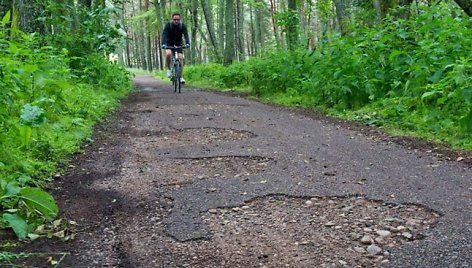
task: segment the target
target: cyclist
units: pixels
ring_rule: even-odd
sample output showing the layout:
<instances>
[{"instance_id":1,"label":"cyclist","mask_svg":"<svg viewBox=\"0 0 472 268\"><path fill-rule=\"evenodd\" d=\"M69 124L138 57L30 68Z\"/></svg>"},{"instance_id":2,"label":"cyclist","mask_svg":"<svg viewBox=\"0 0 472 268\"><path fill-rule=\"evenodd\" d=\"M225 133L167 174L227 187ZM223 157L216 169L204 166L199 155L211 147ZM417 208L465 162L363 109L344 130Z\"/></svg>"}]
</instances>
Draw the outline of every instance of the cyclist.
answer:
<instances>
[{"instance_id":1,"label":"cyclist","mask_svg":"<svg viewBox=\"0 0 472 268\"><path fill-rule=\"evenodd\" d=\"M181 17L180 13L172 13L172 20L165 25L162 36L162 47L182 46L182 36L184 36L186 46L190 47L189 37L186 25L181 21ZM170 65L171 61L172 50L167 48L166 49L166 59L167 75L170 79L171 75ZM183 72L183 49L178 49L179 60L182 66L182 74ZM181 81L182 83L186 83L182 76Z\"/></svg>"}]
</instances>

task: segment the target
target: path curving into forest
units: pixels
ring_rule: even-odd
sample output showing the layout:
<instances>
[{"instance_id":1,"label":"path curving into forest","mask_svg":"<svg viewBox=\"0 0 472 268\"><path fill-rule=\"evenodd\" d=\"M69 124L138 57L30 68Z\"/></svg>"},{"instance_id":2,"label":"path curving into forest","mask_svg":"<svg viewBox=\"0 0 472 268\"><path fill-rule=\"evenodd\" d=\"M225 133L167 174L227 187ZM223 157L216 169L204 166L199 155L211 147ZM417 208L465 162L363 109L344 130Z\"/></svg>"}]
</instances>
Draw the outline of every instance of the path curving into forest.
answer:
<instances>
[{"instance_id":1,"label":"path curving into forest","mask_svg":"<svg viewBox=\"0 0 472 268\"><path fill-rule=\"evenodd\" d=\"M94 141L72 160L70 172L56 181L53 193L59 204L63 216L78 223L76 238L68 242L42 240L29 245L23 249L43 253L21 264L28 267L46 267L47 256L59 261L58 267L373 267L472 267L472 171L469 159L448 161L432 149L418 150L411 143L407 146L354 125L317 115L266 105L239 97L184 88L181 94L174 93L170 85L146 76L139 76L135 78L137 90L126 99L117 113L96 130Z\"/></svg>"}]
</instances>

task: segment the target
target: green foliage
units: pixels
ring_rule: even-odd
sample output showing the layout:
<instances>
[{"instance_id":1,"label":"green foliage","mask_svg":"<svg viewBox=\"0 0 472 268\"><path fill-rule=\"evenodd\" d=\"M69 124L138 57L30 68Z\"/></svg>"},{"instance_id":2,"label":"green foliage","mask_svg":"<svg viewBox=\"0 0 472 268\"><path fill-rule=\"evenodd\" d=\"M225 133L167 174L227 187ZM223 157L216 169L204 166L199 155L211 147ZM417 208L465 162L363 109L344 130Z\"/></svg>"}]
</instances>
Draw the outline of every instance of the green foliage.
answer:
<instances>
[{"instance_id":1,"label":"green foliage","mask_svg":"<svg viewBox=\"0 0 472 268\"><path fill-rule=\"evenodd\" d=\"M0 228L11 228L20 239L34 238L37 227L54 220L58 213L58 208L52 196L43 189L57 171L59 164L64 162L66 156L80 149L80 145L90 137L92 126L100 120L117 105L119 98L127 93L131 88L129 73L119 66L110 63L102 52L109 49L99 46L81 47L79 56L71 55L71 51L59 45L58 39L41 40L37 35L28 35L18 31L13 38L8 38L6 28L8 12L0 25L0 208L2 212L0 218ZM103 44L109 45L108 41L102 39ZM70 38L65 33L61 38ZM62 43L72 47L71 43Z\"/></svg>"},{"instance_id":2,"label":"green foliage","mask_svg":"<svg viewBox=\"0 0 472 268\"><path fill-rule=\"evenodd\" d=\"M238 63L236 70L243 74L231 73L231 65L227 70L219 66L196 67L188 70L189 83L193 78L192 70L198 70L197 80L201 77L209 81L215 82L215 86L230 86L233 81L241 86L250 86L254 95L283 104L328 109L332 113L374 125L400 129L408 133L435 140L448 142L454 146L472 149L472 58L472 30L468 16L450 16L451 9L440 4L432 7L418 7L418 15L405 20L389 18L382 24L374 27L360 24L353 28L348 36L331 35L326 39L319 42L316 51L273 51L260 58L254 58L244 63ZM223 83L221 79L226 73L229 80Z\"/></svg>"}]
</instances>

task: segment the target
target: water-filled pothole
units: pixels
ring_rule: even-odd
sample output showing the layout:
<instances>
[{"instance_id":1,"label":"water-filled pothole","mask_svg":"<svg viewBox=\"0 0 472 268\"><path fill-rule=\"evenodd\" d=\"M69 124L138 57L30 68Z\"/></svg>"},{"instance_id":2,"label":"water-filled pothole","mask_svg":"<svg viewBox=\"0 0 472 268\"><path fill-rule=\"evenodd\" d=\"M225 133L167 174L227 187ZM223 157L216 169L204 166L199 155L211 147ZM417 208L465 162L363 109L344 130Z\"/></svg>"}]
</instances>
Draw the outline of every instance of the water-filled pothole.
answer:
<instances>
[{"instance_id":1,"label":"water-filled pothole","mask_svg":"<svg viewBox=\"0 0 472 268\"><path fill-rule=\"evenodd\" d=\"M226 261L234 267L241 267L255 263L270 267L331 267L370 267L389 261L389 250L407 243L424 237L424 231L432 227L439 215L424 207L415 205L392 205L359 197L341 198L292 198L284 196L273 196L254 200L245 206L225 209L212 209L203 216L203 220L210 228L214 235L210 244L199 250L217 250L213 247L224 247L217 249L232 257Z\"/></svg>"},{"instance_id":2,"label":"water-filled pothole","mask_svg":"<svg viewBox=\"0 0 472 268\"><path fill-rule=\"evenodd\" d=\"M226 142L235 141L240 141L255 137L255 135L251 132L243 130L228 129L220 128L188 128L184 129L178 129L164 132L160 131L136 130L129 133L133 136L140 137L146 137L147 142L152 142L152 144L147 144L157 147L168 147L190 145L209 145Z\"/></svg>"},{"instance_id":3,"label":"water-filled pothole","mask_svg":"<svg viewBox=\"0 0 472 268\"><path fill-rule=\"evenodd\" d=\"M269 158L254 156L221 156L217 157L168 159L165 161L159 162L159 169L167 174L160 179L164 179L159 184L178 185L189 183L198 180L210 178L219 178L223 179L230 178L240 178L245 181L249 176L261 173L267 170L273 164L274 160Z\"/></svg>"}]
</instances>

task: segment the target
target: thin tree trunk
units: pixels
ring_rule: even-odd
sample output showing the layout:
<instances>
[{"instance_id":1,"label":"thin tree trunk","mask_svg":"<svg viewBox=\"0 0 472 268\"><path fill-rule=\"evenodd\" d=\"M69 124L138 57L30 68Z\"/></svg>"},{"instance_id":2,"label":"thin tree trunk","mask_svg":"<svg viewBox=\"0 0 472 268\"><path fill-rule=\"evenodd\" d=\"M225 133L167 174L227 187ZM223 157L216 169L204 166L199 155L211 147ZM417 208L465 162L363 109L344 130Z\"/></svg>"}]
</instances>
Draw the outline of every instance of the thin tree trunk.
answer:
<instances>
[{"instance_id":1,"label":"thin tree trunk","mask_svg":"<svg viewBox=\"0 0 472 268\"><path fill-rule=\"evenodd\" d=\"M377 17L379 22L380 21L381 21L384 16L384 14L383 14L380 2L380 0L373 0L373 6L376 11Z\"/></svg>"},{"instance_id":2,"label":"thin tree trunk","mask_svg":"<svg viewBox=\"0 0 472 268\"><path fill-rule=\"evenodd\" d=\"M347 19L348 21L346 10L346 5L345 0L334 0L334 2L336 9L336 16L340 31L342 35L346 35L347 33Z\"/></svg>"},{"instance_id":3,"label":"thin tree trunk","mask_svg":"<svg viewBox=\"0 0 472 268\"><path fill-rule=\"evenodd\" d=\"M225 33L225 28L226 30L225 23L225 5L227 1L225 0L218 0L218 4L217 8L218 12L217 11L218 16L217 23L218 40L217 40L219 48L219 51L224 51Z\"/></svg>"},{"instance_id":4,"label":"thin tree trunk","mask_svg":"<svg viewBox=\"0 0 472 268\"><path fill-rule=\"evenodd\" d=\"M271 8L270 8L272 24L272 29L276 42L279 43L279 38L277 28L276 16L277 12L276 1L274 0L270 0L270 2Z\"/></svg>"},{"instance_id":5,"label":"thin tree trunk","mask_svg":"<svg viewBox=\"0 0 472 268\"><path fill-rule=\"evenodd\" d=\"M226 0L225 17L225 36L224 65L228 65L232 63L235 57L235 37L234 14L234 0Z\"/></svg>"},{"instance_id":6,"label":"thin tree trunk","mask_svg":"<svg viewBox=\"0 0 472 268\"><path fill-rule=\"evenodd\" d=\"M236 0L236 2L237 8L236 6L237 13L236 17L237 17L236 23L237 30L238 52L238 57L239 61L243 61L245 59L245 55L244 44L245 44L244 39L244 8L243 4L240 0Z\"/></svg>"},{"instance_id":7,"label":"thin tree trunk","mask_svg":"<svg viewBox=\"0 0 472 268\"><path fill-rule=\"evenodd\" d=\"M287 3L288 12L289 12L294 15L289 23L286 25L287 29L287 42L288 48L292 50L296 48L298 44L298 33L299 23L297 15L296 17L297 11L297 9L296 0L288 0Z\"/></svg>"},{"instance_id":8,"label":"thin tree trunk","mask_svg":"<svg viewBox=\"0 0 472 268\"><path fill-rule=\"evenodd\" d=\"M250 45L248 46L250 49L250 53L248 53L252 56L255 56L257 53L255 35L255 25L253 13L253 7L250 7L250 24L251 32Z\"/></svg>"},{"instance_id":9,"label":"thin tree trunk","mask_svg":"<svg viewBox=\"0 0 472 268\"><path fill-rule=\"evenodd\" d=\"M255 11L255 21L254 19L255 24L254 27L255 39L256 53L260 54L262 52L264 43L263 40L263 21L262 10L258 7ZM260 3L264 3L265 4L262 0L259 0Z\"/></svg>"},{"instance_id":10,"label":"thin tree trunk","mask_svg":"<svg viewBox=\"0 0 472 268\"><path fill-rule=\"evenodd\" d=\"M125 19L126 17L125 1L123 1L122 4L122 11L121 16L122 14L121 20L122 26L124 31L126 32L127 36L129 36L128 26ZM125 38L125 52L124 50L125 57L124 62L127 67L131 67L130 57L129 42L128 38Z\"/></svg>"},{"instance_id":11,"label":"thin tree trunk","mask_svg":"<svg viewBox=\"0 0 472 268\"><path fill-rule=\"evenodd\" d=\"M213 22L210 9L209 10L209 5L208 0L201 0L202 8L204 15L207 27L208 34L210 37L212 47L213 46L215 53L215 55L217 62L221 62L221 60L220 53L218 49L218 45L217 45L213 26Z\"/></svg>"},{"instance_id":12,"label":"thin tree trunk","mask_svg":"<svg viewBox=\"0 0 472 268\"><path fill-rule=\"evenodd\" d=\"M196 63L197 37L197 31L199 23L198 18L198 0L192 0L191 16L192 20L191 41L190 62L194 64Z\"/></svg>"},{"instance_id":13,"label":"thin tree trunk","mask_svg":"<svg viewBox=\"0 0 472 268\"><path fill-rule=\"evenodd\" d=\"M145 19L143 23L144 23L144 34L146 49L147 70L149 71L153 71L152 56L151 40L149 28L150 30L150 24L149 19ZM149 9L149 0L144 0L144 12L147 12Z\"/></svg>"},{"instance_id":14,"label":"thin tree trunk","mask_svg":"<svg viewBox=\"0 0 472 268\"><path fill-rule=\"evenodd\" d=\"M163 52L161 48L160 50L161 40L161 34L165 24L165 20L164 18L166 1L164 0L160 0L162 1L154 1L157 23L158 27L157 34L157 38L158 46L156 47L157 53L157 60L159 63L159 69L163 70L164 66L163 57Z\"/></svg>"}]
</instances>

